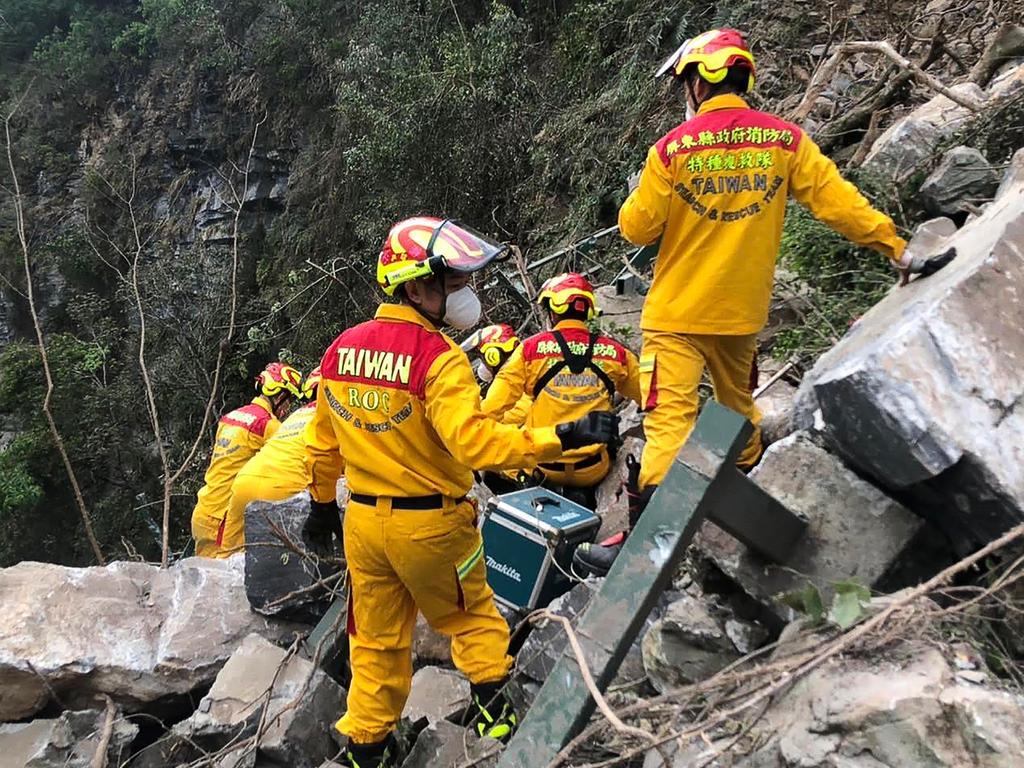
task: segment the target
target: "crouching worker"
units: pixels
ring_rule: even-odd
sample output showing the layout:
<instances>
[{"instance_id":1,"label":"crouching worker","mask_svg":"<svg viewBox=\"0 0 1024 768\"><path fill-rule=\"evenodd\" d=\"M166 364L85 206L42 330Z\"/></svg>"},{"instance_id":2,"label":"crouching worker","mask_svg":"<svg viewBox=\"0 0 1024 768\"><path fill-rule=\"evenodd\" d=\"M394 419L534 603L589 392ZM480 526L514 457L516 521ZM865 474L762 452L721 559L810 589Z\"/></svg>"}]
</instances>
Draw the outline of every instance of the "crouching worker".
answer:
<instances>
[{"instance_id":1,"label":"crouching worker","mask_svg":"<svg viewBox=\"0 0 1024 768\"><path fill-rule=\"evenodd\" d=\"M525 423L531 427L549 426L583 417L592 412L612 409L616 391L629 399L639 400L639 370L636 356L615 339L589 329L586 322L597 317L598 309L593 287L582 274L567 273L550 278L543 286L537 300L547 312L552 329L527 338L502 367L487 393L482 406L485 413L501 418L525 396L534 398ZM567 497L594 510L596 488L610 470L611 459L607 445L592 445L567 452L553 461L538 463L546 485L559 487Z\"/></svg>"},{"instance_id":2,"label":"crouching worker","mask_svg":"<svg viewBox=\"0 0 1024 768\"><path fill-rule=\"evenodd\" d=\"M475 732L500 739L509 738L517 722L503 690L512 661L508 654L509 628L496 608L486 574L476 506L465 497L473 483L472 469L521 467L551 460L568 450L607 441L617 427L612 413L593 413L573 423L529 429L499 423L483 414L468 356L438 328L469 329L479 320L480 303L469 284L470 275L505 255L507 248L454 221L419 216L394 225L378 257L377 278L382 290L399 303L380 305L374 319L341 333L323 357L321 391L307 437L312 497L326 505L333 503L336 480L343 468L351 494L344 518L344 546L349 572L350 685L346 712L336 726L349 739L342 765L375 768L397 764L392 733L404 709L412 677L411 641L418 608L433 627L451 638L453 662L470 679Z\"/></svg>"},{"instance_id":3,"label":"crouching worker","mask_svg":"<svg viewBox=\"0 0 1024 768\"><path fill-rule=\"evenodd\" d=\"M228 413L219 420L212 457L192 515L192 533L196 543L196 555L203 557L226 557L241 548L243 540L242 522L228 530L228 518L232 487L238 473L278 430L294 399L300 396L301 374L297 369L280 362L273 362L256 379L257 397L249 404Z\"/></svg>"},{"instance_id":4,"label":"crouching worker","mask_svg":"<svg viewBox=\"0 0 1024 768\"><path fill-rule=\"evenodd\" d=\"M488 388L501 369L521 343L515 331L510 325L502 323L484 327L471 336L472 346L479 355L474 368L478 378ZM510 408L502 414L501 421L508 424L523 425L532 404L532 398L524 392L518 401Z\"/></svg>"},{"instance_id":5,"label":"crouching worker","mask_svg":"<svg viewBox=\"0 0 1024 768\"><path fill-rule=\"evenodd\" d=\"M291 413L281 424L277 431L238 473L231 488L231 496L224 532L222 550L229 554L242 549L245 545L244 524L246 506L253 501L281 501L301 492L308 486L305 458L305 430L315 411L315 399L320 378L319 367L308 375L302 384L301 394L308 402Z\"/></svg>"}]
</instances>

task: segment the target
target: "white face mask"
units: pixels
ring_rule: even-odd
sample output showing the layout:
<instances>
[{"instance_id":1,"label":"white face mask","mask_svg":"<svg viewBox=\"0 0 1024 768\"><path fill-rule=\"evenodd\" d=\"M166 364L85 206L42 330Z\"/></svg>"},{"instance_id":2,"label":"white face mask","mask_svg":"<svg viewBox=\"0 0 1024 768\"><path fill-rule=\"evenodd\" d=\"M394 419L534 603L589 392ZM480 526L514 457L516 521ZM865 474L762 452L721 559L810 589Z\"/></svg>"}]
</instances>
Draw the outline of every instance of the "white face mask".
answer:
<instances>
[{"instance_id":1,"label":"white face mask","mask_svg":"<svg viewBox=\"0 0 1024 768\"><path fill-rule=\"evenodd\" d=\"M482 383L490 383L493 379L493 375L490 369L482 359L477 359L474 364L474 370L477 377Z\"/></svg>"},{"instance_id":2,"label":"white face mask","mask_svg":"<svg viewBox=\"0 0 1024 768\"><path fill-rule=\"evenodd\" d=\"M446 296L446 309L443 319L443 323L458 330L467 330L475 325L479 321L481 314L481 306L478 298L471 287L468 285Z\"/></svg>"}]
</instances>

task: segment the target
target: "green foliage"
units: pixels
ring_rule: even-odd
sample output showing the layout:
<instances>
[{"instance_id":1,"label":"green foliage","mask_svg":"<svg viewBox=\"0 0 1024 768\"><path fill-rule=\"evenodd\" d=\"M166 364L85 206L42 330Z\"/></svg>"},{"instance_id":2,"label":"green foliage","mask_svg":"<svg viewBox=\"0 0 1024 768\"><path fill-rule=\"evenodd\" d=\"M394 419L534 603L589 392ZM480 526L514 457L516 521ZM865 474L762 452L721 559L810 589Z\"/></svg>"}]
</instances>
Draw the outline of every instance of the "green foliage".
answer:
<instances>
[{"instance_id":1,"label":"green foliage","mask_svg":"<svg viewBox=\"0 0 1024 768\"><path fill-rule=\"evenodd\" d=\"M836 343L845 333L851 323L881 299L895 282L896 274L887 260L874 251L856 246L817 220L802 206L791 202L788 207L780 251L779 265L790 272L804 301L803 322L780 332L775 342L774 354L779 360L795 354L806 360L812 360Z\"/></svg>"},{"instance_id":2,"label":"green foliage","mask_svg":"<svg viewBox=\"0 0 1024 768\"><path fill-rule=\"evenodd\" d=\"M811 626L819 626L828 623L843 630L848 629L865 617L865 609L871 598L870 589L853 581L841 581L832 585L833 597L830 608L826 614L822 597L817 586L808 582L802 589L780 594L777 599L786 606L805 615Z\"/></svg>"}]
</instances>

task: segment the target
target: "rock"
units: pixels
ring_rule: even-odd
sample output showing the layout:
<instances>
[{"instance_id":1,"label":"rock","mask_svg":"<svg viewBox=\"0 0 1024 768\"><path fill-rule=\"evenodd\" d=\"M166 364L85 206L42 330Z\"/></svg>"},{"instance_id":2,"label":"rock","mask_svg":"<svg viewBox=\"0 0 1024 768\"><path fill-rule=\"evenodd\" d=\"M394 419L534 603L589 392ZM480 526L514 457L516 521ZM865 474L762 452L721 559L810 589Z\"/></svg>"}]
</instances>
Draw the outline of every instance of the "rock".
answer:
<instances>
[{"instance_id":1,"label":"rock","mask_svg":"<svg viewBox=\"0 0 1024 768\"><path fill-rule=\"evenodd\" d=\"M906 558L925 522L845 467L839 459L815 444L805 432L798 432L769 447L750 477L782 503L809 519L808 529L785 564L770 564L710 522L705 522L695 541L695 547L781 623L793 619L792 610L775 600L778 594L802 588L809 580L817 585L828 602L832 583L847 579L870 587L880 581L893 564Z\"/></svg>"},{"instance_id":2,"label":"rock","mask_svg":"<svg viewBox=\"0 0 1024 768\"><path fill-rule=\"evenodd\" d=\"M202 699L196 712L188 719L174 726L172 733L177 739L210 751L218 750L227 744L253 735L262 720L264 727L255 758L262 757L289 768L312 768L339 751L333 736L333 726L344 710L345 691L310 662L296 655L289 656L285 650L254 634L247 636L221 670L208 694Z\"/></svg>"},{"instance_id":3,"label":"rock","mask_svg":"<svg viewBox=\"0 0 1024 768\"><path fill-rule=\"evenodd\" d=\"M948 151L938 166L921 185L920 194L927 209L936 214L955 214L969 210L963 203L977 206L991 199L999 183L999 176L983 155L977 149L959 146Z\"/></svg>"},{"instance_id":4,"label":"rock","mask_svg":"<svg viewBox=\"0 0 1024 768\"><path fill-rule=\"evenodd\" d=\"M413 675L411 691L406 703L403 715L415 724L421 721L430 724L447 719L462 712L470 703L470 683L460 672L432 667L423 667Z\"/></svg>"},{"instance_id":5,"label":"rock","mask_svg":"<svg viewBox=\"0 0 1024 768\"><path fill-rule=\"evenodd\" d=\"M291 635L296 626L269 621L251 612L244 594L242 555L222 560L188 558L166 569L135 562L115 562L105 567L73 568L27 561L0 571L0 695L0 721L23 719L42 709L55 693L66 707L87 707L105 693L130 711L170 695L184 694L210 683L245 635L255 632L275 640Z\"/></svg>"},{"instance_id":6,"label":"rock","mask_svg":"<svg viewBox=\"0 0 1024 768\"><path fill-rule=\"evenodd\" d=\"M1024 373L1024 219L1024 184L1011 186L975 220L964 226L941 246L955 246L959 256L939 273L894 291L862 317L833 349L823 355L805 376L797 396L795 419L800 426L813 422L816 409L828 444L860 471L878 481L883 487L900 489L903 501L935 522L963 549L987 542L1024 518Z\"/></svg>"},{"instance_id":7,"label":"rock","mask_svg":"<svg viewBox=\"0 0 1024 768\"><path fill-rule=\"evenodd\" d=\"M995 198L999 198L1017 188L1024 188L1024 147L1016 151L1012 157L1005 171L999 186L995 194Z\"/></svg>"},{"instance_id":8,"label":"rock","mask_svg":"<svg viewBox=\"0 0 1024 768\"><path fill-rule=\"evenodd\" d=\"M940 652L933 648L904 646L899 649L902 661L846 659L820 668L795 684L767 714L762 733L775 733L776 744L761 748L759 755L777 748L784 765L914 766L924 768L1019 765L1024 758L1024 701L1021 697L958 680ZM757 755L752 755L748 764L757 765ZM862 759L870 754L871 763Z\"/></svg>"},{"instance_id":9,"label":"rock","mask_svg":"<svg viewBox=\"0 0 1024 768\"><path fill-rule=\"evenodd\" d=\"M650 627L642 641L642 656L644 668L651 683L661 693L709 677L737 659L740 655L726 632L724 617L711 604L685 594L666 608L663 616Z\"/></svg>"},{"instance_id":10,"label":"rock","mask_svg":"<svg viewBox=\"0 0 1024 768\"><path fill-rule=\"evenodd\" d=\"M763 442L766 446L778 441L792 433L795 428L792 423L793 405L797 389L785 379L779 379L757 398L756 405L762 416L760 424Z\"/></svg>"},{"instance_id":11,"label":"rock","mask_svg":"<svg viewBox=\"0 0 1024 768\"><path fill-rule=\"evenodd\" d=\"M875 141L864 162L864 168L886 178L900 179L908 175L929 159L940 142L963 128L973 115L971 111L942 95L937 95L929 101L894 123ZM950 87L952 91L983 101L987 98L983 90L973 83L961 83Z\"/></svg>"},{"instance_id":12,"label":"rock","mask_svg":"<svg viewBox=\"0 0 1024 768\"><path fill-rule=\"evenodd\" d=\"M640 320L644 296L637 294L620 296L616 294L614 285L610 284L598 287L595 291L598 306L601 311L599 321L602 332L614 338L638 354L642 340L642 333L640 329Z\"/></svg>"},{"instance_id":13,"label":"rock","mask_svg":"<svg viewBox=\"0 0 1024 768\"><path fill-rule=\"evenodd\" d=\"M450 638L438 632L431 627L422 614L417 614L416 622L413 639L413 652L417 663L422 666L427 665L450 664L452 663Z\"/></svg>"},{"instance_id":14,"label":"rock","mask_svg":"<svg viewBox=\"0 0 1024 768\"><path fill-rule=\"evenodd\" d=\"M644 415L635 401L630 401L618 412L619 424L619 435L622 440L629 438L644 439L643 423Z\"/></svg>"},{"instance_id":15,"label":"rock","mask_svg":"<svg viewBox=\"0 0 1024 768\"><path fill-rule=\"evenodd\" d=\"M596 490L597 511L603 520L597 536L598 541L626 528L628 524L628 500L624 487L627 477L626 457L632 455L639 461L645 441L635 437L627 437L620 447L608 474Z\"/></svg>"},{"instance_id":16,"label":"rock","mask_svg":"<svg viewBox=\"0 0 1024 768\"><path fill-rule=\"evenodd\" d=\"M0 725L0 765L12 768L90 768L97 751L106 721L106 710L66 711L55 719L40 719L29 722ZM131 744L139 732L138 726L116 713L107 752L107 765L121 766L131 754Z\"/></svg>"},{"instance_id":17,"label":"rock","mask_svg":"<svg viewBox=\"0 0 1024 768\"><path fill-rule=\"evenodd\" d=\"M431 725L421 732L407 758L402 764L402 768L454 768L467 761L478 760L474 765L491 768L496 765L500 747L499 743L491 739L480 739L463 727L444 721L439 721ZM480 759L492 752L495 757L488 759Z\"/></svg>"},{"instance_id":18,"label":"rock","mask_svg":"<svg viewBox=\"0 0 1024 768\"><path fill-rule=\"evenodd\" d=\"M254 501L245 510L245 581L246 595L253 610L267 616L276 616L315 625L329 608L332 597L323 589L316 586L318 582L337 574L337 568L301 556L283 547L281 539L274 531L275 526L280 529L294 542L302 544L302 529L310 513L310 498L306 491L279 502Z\"/></svg>"}]
</instances>

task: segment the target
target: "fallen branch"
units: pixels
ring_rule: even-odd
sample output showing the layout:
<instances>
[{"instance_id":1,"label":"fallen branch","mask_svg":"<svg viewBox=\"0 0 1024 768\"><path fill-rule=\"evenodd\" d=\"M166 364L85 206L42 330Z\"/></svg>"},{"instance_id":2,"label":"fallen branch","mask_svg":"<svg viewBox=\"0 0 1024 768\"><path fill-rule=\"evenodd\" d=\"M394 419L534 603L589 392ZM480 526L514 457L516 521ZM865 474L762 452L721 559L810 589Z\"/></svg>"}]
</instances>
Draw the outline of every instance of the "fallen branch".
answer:
<instances>
[{"instance_id":1,"label":"fallen branch","mask_svg":"<svg viewBox=\"0 0 1024 768\"><path fill-rule=\"evenodd\" d=\"M101 565L105 565L106 561L94 532L90 515L86 506L81 488L62 437L50 408L50 404L55 387L44 337L35 301L30 257L26 232L23 199L13 157L10 123L28 90L4 118L7 163L13 186L13 196L16 219L16 230L22 253L29 308L35 332L46 384L46 390L42 404L42 410L48 425L51 436L63 463L79 511L82 518L87 538L96 560Z\"/></svg>"},{"instance_id":2,"label":"fallen branch","mask_svg":"<svg viewBox=\"0 0 1024 768\"><path fill-rule=\"evenodd\" d=\"M931 74L896 51L887 41L851 41L839 45L835 52L815 74L801 102L790 114L790 119L796 122L803 123L812 111L817 100L833 77L842 61L855 53L876 53L887 57L906 73L905 79L912 78L943 95L958 104L974 112L980 112L986 105L971 96L953 91Z\"/></svg>"},{"instance_id":3,"label":"fallen branch","mask_svg":"<svg viewBox=\"0 0 1024 768\"><path fill-rule=\"evenodd\" d=\"M95 753L90 763L90 768L106 768L107 764L107 753L112 735L114 723L116 715L116 708L110 696L104 695L106 703L105 719L99 742Z\"/></svg>"}]
</instances>

